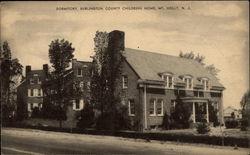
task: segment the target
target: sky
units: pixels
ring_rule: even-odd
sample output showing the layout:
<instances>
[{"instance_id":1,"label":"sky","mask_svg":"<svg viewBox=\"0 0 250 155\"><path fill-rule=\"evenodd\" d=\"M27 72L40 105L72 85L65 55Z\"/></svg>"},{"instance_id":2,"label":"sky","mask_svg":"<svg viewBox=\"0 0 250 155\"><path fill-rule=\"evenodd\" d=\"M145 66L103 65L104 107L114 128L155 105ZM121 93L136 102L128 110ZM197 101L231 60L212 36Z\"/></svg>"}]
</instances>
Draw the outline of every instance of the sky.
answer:
<instances>
[{"instance_id":1,"label":"sky","mask_svg":"<svg viewBox=\"0 0 250 155\"><path fill-rule=\"evenodd\" d=\"M43 64L49 63L48 52L48 46L54 39L65 39L71 42L76 51L74 52L76 60L91 61L90 56L94 55L94 38L96 31L105 31L120 30L125 32L125 47L130 48L140 49L153 52L178 56L180 51L187 52L192 51L206 57L204 62L208 65L213 64L220 70L218 77L226 89L223 96L224 107L231 106L239 108L242 95L246 92L249 86L249 3L242 1L212 1L194 2L189 1L163 2L161 1L153 2L63 2L1 2L1 42L8 40L13 54L13 58L18 58L23 66L31 65L33 69L41 69ZM145 9L135 10L128 10L129 7L156 7L156 10L149 10ZM104 10L80 10L81 7L102 7ZM68 9L71 7L77 8L77 10ZM165 9L157 9L162 6ZM60 8L67 8L63 10Z\"/></svg>"}]
</instances>

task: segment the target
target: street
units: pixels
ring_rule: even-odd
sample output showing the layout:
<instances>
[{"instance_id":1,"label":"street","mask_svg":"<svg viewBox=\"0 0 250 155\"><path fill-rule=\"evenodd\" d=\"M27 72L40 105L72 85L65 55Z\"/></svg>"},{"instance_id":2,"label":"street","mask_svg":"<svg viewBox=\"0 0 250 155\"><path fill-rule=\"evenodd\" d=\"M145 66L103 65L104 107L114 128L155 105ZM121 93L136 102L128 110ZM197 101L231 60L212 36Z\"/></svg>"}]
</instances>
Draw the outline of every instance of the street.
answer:
<instances>
[{"instance_id":1,"label":"street","mask_svg":"<svg viewBox=\"0 0 250 155\"><path fill-rule=\"evenodd\" d=\"M198 155L203 154L213 155L217 154L234 155L248 155L250 151L247 149L239 148L238 150L234 150L232 147L210 146L206 145L190 144L185 144L174 142L163 142L155 141L147 142L143 140L139 140L124 138L108 136L100 136L77 134L64 133L43 131L30 129L2 128L1 137L2 135L2 154L32 154L36 155L47 154L156 154L167 154L171 155L194 154Z\"/></svg>"}]
</instances>

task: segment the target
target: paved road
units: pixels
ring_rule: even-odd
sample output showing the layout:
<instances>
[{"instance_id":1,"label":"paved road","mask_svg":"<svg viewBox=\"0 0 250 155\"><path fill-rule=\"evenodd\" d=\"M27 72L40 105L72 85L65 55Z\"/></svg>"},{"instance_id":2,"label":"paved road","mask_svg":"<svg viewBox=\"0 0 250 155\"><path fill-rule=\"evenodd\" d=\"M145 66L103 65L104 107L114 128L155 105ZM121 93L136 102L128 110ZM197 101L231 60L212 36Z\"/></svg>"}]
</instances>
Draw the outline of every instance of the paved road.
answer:
<instances>
[{"instance_id":1,"label":"paved road","mask_svg":"<svg viewBox=\"0 0 250 155\"><path fill-rule=\"evenodd\" d=\"M186 144L170 143L150 142L146 142L142 140L126 139L117 137L105 136L96 136L88 135L74 134L51 132L35 130L26 129L28 130L20 129L6 128L2 130L2 154L30 154L34 155L49 154L148 154L152 155L165 154L173 155L192 154L224 154L228 155L243 154L247 155L249 150L243 149L238 150L234 150L231 148L222 148L203 146L198 146Z\"/></svg>"}]
</instances>

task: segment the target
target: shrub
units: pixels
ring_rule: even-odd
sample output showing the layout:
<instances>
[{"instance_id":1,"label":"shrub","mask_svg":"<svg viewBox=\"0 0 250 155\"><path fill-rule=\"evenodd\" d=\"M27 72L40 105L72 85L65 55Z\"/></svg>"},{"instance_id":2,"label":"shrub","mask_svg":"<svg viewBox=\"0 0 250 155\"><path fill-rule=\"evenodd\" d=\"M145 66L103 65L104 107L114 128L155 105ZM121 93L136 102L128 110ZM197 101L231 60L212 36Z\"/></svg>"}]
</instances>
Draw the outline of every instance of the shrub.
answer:
<instances>
[{"instance_id":1,"label":"shrub","mask_svg":"<svg viewBox=\"0 0 250 155\"><path fill-rule=\"evenodd\" d=\"M77 127L80 128L87 128L91 127L94 123L94 114L93 107L88 103L87 102L84 108L81 112L80 116L80 120L77 123Z\"/></svg>"},{"instance_id":2,"label":"shrub","mask_svg":"<svg viewBox=\"0 0 250 155\"><path fill-rule=\"evenodd\" d=\"M231 121L226 121L225 124L226 128L237 128L238 126L238 121L234 120L229 120Z\"/></svg>"},{"instance_id":3,"label":"shrub","mask_svg":"<svg viewBox=\"0 0 250 155\"><path fill-rule=\"evenodd\" d=\"M171 115L171 123L169 124L173 124L170 126L173 126L175 128L189 128L190 124L189 120L191 115L191 112L189 104L183 103L181 99L180 100L180 96L178 96L176 100L176 104L177 103L175 107L174 111Z\"/></svg>"},{"instance_id":4,"label":"shrub","mask_svg":"<svg viewBox=\"0 0 250 155\"><path fill-rule=\"evenodd\" d=\"M241 121L241 131L246 131L248 126L248 120L245 120L245 119Z\"/></svg>"},{"instance_id":5,"label":"shrub","mask_svg":"<svg viewBox=\"0 0 250 155\"><path fill-rule=\"evenodd\" d=\"M122 113L107 113L107 112L102 114L97 118L96 123L96 129L101 130L122 130L131 129L131 127L130 120L125 117L124 117Z\"/></svg>"},{"instance_id":6,"label":"shrub","mask_svg":"<svg viewBox=\"0 0 250 155\"><path fill-rule=\"evenodd\" d=\"M41 114L39 113L41 113L38 107L35 107L32 112L31 117L34 118L40 118L41 116Z\"/></svg>"},{"instance_id":7,"label":"shrub","mask_svg":"<svg viewBox=\"0 0 250 155\"><path fill-rule=\"evenodd\" d=\"M165 113L163 118L163 122L162 125L163 129L165 129L169 130L170 128L170 120L169 116Z\"/></svg>"},{"instance_id":8,"label":"shrub","mask_svg":"<svg viewBox=\"0 0 250 155\"><path fill-rule=\"evenodd\" d=\"M210 128L209 123L207 123L204 121L200 123L198 123L196 128L198 133L201 134L205 134L209 132L210 130Z\"/></svg>"}]
</instances>

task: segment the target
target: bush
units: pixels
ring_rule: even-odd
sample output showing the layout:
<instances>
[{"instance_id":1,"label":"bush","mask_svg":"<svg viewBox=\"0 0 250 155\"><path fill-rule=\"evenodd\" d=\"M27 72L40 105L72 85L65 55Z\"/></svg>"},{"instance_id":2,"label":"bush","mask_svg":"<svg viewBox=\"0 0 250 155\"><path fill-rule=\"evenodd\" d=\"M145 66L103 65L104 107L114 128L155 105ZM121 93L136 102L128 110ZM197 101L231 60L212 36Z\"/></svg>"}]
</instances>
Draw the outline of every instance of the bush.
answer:
<instances>
[{"instance_id":1,"label":"bush","mask_svg":"<svg viewBox=\"0 0 250 155\"><path fill-rule=\"evenodd\" d=\"M35 107L32 112L31 117L34 118L41 118L41 113L38 107Z\"/></svg>"},{"instance_id":2,"label":"bush","mask_svg":"<svg viewBox=\"0 0 250 155\"><path fill-rule=\"evenodd\" d=\"M2 110L1 113L2 111L1 116L1 121L6 122L10 122L14 121L14 117L13 113L15 108L13 104L5 104L1 105Z\"/></svg>"},{"instance_id":3,"label":"bush","mask_svg":"<svg viewBox=\"0 0 250 155\"><path fill-rule=\"evenodd\" d=\"M87 102L84 108L81 112L80 116L80 120L77 123L77 127L80 128L87 128L91 127L94 123L94 114L93 107L89 104Z\"/></svg>"},{"instance_id":4,"label":"bush","mask_svg":"<svg viewBox=\"0 0 250 155\"><path fill-rule=\"evenodd\" d=\"M181 99L180 100L180 96L178 96L176 100L176 104L174 112L171 115L170 122L170 126L173 128L181 129L185 128L189 128L190 126L190 119L189 121L191 114L191 112L189 104L183 103Z\"/></svg>"},{"instance_id":5,"label":"bush","mask_svg":"<svg viewBox=\"0 0 250 155\"><path fill-rule=\"evenodd\" d=\"M246 131L248 126L248 120L242 120L241 123L241 131Z\"/></svg>"},{"instance_id":6,"label":"bush","mask_svg":"<svg viewBox=\"0 0 250 155\"><path fill-rule=\"evenodd\" d=\"M169 116L165 113L163 118L163 122L162 125L163 129L165 129L169 130L170 128L170 120Z\"/></svg>"},{"instance_id":7,"label":"bush","mask_svg":"<svg viewBox=\"0 0 250 155\"><path fill-rule=\"evenodd\" d=\"M204 120L202 123L198 123L196 128L198 133L201 134L205 134L209 132L210 131L210 127L208 122L207 124Z\"/></svg>"},{"instance_id":8,"label":"bush","mask_svg":"<svg viewBox=\"0 0 250 155\"><path fill-rule=\"evenodd\" d=\"M231 121L226 121L225 124L226 128L237 128L239 124L238 125L238 121L234 120L229 120Z\"/></svg>"}]
</instances>

